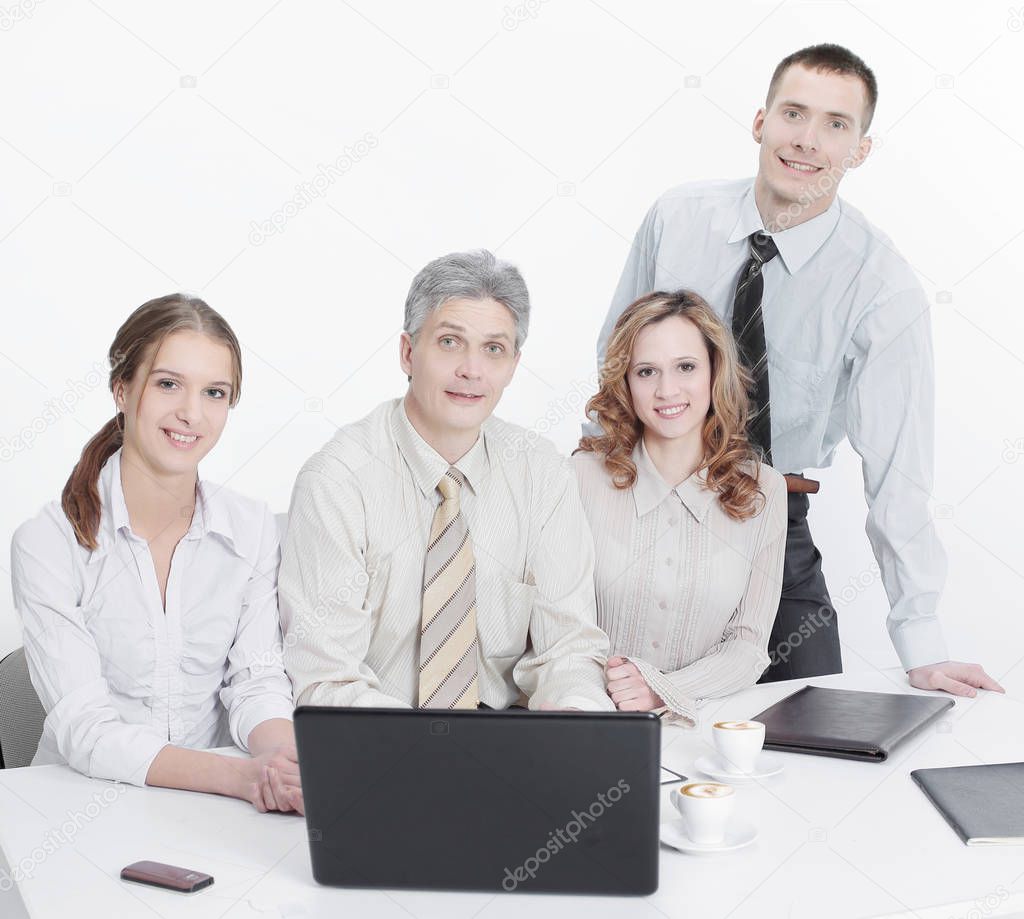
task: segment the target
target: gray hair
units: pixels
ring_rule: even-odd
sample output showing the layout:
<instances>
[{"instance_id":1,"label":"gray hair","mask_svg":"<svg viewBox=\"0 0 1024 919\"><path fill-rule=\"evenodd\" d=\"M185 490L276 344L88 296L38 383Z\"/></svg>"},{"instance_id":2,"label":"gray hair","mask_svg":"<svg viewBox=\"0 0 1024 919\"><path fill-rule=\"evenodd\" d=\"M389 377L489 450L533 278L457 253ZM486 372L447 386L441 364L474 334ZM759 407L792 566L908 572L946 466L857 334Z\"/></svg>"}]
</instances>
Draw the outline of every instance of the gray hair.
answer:
<instances>
[{"instance_id":1,"label":"gray hair","mask_svg":"<svg viewBox=\"0 0 1024 919\"><path fill-rule=\"evenodd\" d=\"M414 341L429 314L450 300L458 298L479 299L491 298L501 303L512 312L516 327L515 350L519 351L527 335L530 307L528 290L520 272L513 264L496 258L489 250L480 249L471 251L451 253L431 261L414 278L406 299L404 328Z\"/></svg>"}]
</instances>

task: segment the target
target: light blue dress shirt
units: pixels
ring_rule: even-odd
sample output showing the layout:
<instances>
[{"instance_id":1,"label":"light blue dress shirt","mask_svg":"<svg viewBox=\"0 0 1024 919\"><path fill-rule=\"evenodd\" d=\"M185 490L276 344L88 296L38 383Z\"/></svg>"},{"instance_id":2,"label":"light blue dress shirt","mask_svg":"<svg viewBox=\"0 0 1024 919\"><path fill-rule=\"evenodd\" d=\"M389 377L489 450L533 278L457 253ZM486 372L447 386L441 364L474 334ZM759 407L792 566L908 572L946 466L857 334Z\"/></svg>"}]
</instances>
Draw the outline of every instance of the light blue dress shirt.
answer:
<instances>
[{"instance_id":1,"label":"light blue dress shirt","mask_svg":"<svg viewBox=\"0 0 1024 919\"><path fill-rule=\"evenodd\" d=\"M846 436L862 459L865 498L869 507L866 528L891 606L886 627L905 669L949 658L936 611L946 572L946 560L927 505L932 490L934 442L934 376L929 305L914 272L888 239L851 206L837 197L825 213L796 226L772 235L780 254L765 266L763 308L771 397L772 452L775 466L783 474L830 466L837 446ZM736 278L749 256L749 235L765 229L754 199L753 179L689 183L668 191L655 202L640 226L598 341L599 366L618 316L635 298L654 290L692 289L701 295L730 328Z\"/></svg>"}]
</instances>

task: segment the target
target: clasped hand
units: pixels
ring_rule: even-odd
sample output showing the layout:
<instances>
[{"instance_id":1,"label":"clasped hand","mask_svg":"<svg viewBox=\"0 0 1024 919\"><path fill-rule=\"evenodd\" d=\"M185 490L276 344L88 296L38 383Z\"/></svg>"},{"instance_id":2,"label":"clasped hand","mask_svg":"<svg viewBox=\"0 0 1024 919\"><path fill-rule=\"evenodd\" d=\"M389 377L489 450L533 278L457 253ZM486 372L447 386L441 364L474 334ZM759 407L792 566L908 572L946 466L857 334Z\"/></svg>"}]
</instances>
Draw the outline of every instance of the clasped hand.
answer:
<instances>
[{"instance_id":1,"label":"clasped hand","mask_svg":"<svg viewBox=\"0 0 1024 919\"><path fill-rule=\"evenodd\" d=\"M608 659L605 669L608 694L620 711L650 711L660 708L665 704L659 695L652 690L634 663L620 656L615 656Z\"/></svg>"}]
</instances>

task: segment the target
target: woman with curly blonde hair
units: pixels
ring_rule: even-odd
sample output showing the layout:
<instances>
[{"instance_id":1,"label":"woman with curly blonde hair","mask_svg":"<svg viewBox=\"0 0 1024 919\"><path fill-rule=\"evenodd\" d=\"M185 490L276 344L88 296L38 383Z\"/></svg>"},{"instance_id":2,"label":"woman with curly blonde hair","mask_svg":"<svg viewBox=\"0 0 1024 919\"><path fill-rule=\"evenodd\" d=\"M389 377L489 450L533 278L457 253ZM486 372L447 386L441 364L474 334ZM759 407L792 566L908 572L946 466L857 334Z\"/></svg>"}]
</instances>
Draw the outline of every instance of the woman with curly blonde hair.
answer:
<instances>
[{"instance_id":1,"label":"woman with curly blonde hair","mask_svg":"<svg viewBox=\"0 0 1024 919\"><path fill-rule=\"evenodd\" d=\"M583 438L573 460L596 546L596 589L599 623L612 640L607 672L609 694L619 709L629 711L667 710L669 719L693 725L700 700L730 694L755 683L769 662L767 642L780 600L787 527L787 497L784 476L764 463L746 438L749 376L740 364L732 335L702 298L690 291L648 293L626 309L616 323L601 373L599 390L586 407L604 433Z\"/></svg>"}]
</instances>

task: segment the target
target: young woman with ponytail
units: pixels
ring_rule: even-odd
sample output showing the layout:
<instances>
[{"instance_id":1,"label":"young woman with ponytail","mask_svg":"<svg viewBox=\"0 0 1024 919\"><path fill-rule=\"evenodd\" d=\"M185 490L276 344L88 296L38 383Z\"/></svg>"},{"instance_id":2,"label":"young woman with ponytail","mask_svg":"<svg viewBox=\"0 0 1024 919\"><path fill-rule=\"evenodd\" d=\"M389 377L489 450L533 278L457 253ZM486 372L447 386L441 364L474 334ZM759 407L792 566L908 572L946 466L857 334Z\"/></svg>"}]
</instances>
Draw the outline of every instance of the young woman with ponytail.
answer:
<instances>
[{"instance_id":1,"label":"young woman with ponytail","mask_svg":"<svg viewBox=\"0 0 1024 919\"><path fill-rule=\"evenodd\" d=\"M200 299L174 294L144 303L123 323L110 347L110 385L117 413L87 444L61 495L16 531L12 546L12 580L15 606L21 617L30 676L48 716L33 764L67 763L84 774L118 781L224 794L250 801L259 810L303 810L291 717L292 687L283 667L277 600L278 535L274 516L265 505L198 478L198 463L214 447L240 394L241 366L238 340L224 319ZM252 755L243 759L205 751L232 742Z\"/></svg>"}]
</instances>

